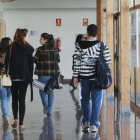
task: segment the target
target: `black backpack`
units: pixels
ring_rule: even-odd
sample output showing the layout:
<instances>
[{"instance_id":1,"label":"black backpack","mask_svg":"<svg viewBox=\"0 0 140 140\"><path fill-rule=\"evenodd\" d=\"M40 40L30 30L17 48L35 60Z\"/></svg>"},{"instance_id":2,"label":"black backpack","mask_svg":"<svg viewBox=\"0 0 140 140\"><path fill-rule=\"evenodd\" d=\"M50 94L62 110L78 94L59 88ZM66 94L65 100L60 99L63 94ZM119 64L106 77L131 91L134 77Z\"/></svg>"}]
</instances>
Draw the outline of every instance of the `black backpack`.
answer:
<instances>
[{"instance_id":1,"label":"black backpack","mask_svg":"<svg viewBox=\"0 0 140 140\"><path fill-rule=\"evenodd\" d=\"M112 78L111 69L110 69L108 64L106 62L103 55L104 44L101 42L101 49L100 49L101 51L100 56L97 61L96 64L96 75L95 73L96 84L99 88L104 89L108 89L112 84Z\"/></svg>"}]
</instances>

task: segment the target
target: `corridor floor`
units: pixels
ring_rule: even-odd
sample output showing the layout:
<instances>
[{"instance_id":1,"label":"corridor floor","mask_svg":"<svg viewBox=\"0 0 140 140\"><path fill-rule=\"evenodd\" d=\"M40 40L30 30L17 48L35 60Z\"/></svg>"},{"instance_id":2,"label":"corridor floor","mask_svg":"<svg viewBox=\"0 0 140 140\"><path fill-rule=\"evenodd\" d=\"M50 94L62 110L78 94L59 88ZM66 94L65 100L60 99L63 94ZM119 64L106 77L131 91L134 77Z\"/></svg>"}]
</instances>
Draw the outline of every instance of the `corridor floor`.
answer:
<instances>
[{"instance_id":1,"label":"corridor floor","mask_svg":"<svg viewBox=\"0 0 140 140\"><path fill-rule=\"evenodd\" d=\"M24 122L24 126L27 127L23 133L19 133L19 130L12 130L11 125L8 130L3 127L2 117L0 119L0 140L140 140L140 119L132 111L129 119L125 119L121 120L121 117L119 112L120 108L120 102L116 97L114 103L110 103L107 99L104 93L104 99L100 117L99 119L101 123L98 133L82 132L81 127L80 119L81 115L81 108L79 102L79 96L78 89L70 93L68 84L63 86L65 87L61 90L55 90L55 98L52 115L51 117L46 117L48 116L43 114L43 108L38 90L38 89L34 88L34 101L30 103L30 88L28 88L28 92L26 98L26 113ZM12 124L13 120L12 110L10 107L10 124Z\"/></svg>"}]
</instances>

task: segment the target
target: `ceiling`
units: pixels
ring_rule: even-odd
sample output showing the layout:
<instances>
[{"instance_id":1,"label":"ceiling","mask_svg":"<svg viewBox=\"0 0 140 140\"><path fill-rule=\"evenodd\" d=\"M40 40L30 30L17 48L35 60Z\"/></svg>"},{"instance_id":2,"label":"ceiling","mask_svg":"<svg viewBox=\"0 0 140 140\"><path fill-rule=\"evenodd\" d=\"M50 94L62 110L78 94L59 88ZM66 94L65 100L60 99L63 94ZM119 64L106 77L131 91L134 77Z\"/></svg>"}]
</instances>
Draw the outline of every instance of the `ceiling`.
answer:
<instances>
[{"instance_id":1,"label":"ceiling","mask_svg":"<svg viewBox=\"0 0 140 140\"><path fill-rule=\"evenodd\" d=\"M15 0L0 0L2 2L10 2Z\"/></svg>"}]
</instances>

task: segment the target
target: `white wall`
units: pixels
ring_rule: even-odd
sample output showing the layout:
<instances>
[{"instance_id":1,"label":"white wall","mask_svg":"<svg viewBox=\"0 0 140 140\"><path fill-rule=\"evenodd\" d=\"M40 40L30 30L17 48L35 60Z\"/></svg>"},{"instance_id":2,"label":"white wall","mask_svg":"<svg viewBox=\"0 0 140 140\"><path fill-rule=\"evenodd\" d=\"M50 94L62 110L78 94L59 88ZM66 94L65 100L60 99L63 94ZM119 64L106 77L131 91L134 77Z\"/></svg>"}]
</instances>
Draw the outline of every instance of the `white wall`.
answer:
<instances>
[{"instance_id":1,"label":"white wall","mask_svg":"<svg viewBox=\"0 0 140 140\"><path fill-rule=\"evenodd\" d=\"M4 11L3 8L4 7L2 2L0 0L0 19L6 20L5 19L5 13L2 11ZM2 15L1 16L1 14L2 14Z\"/></svg>"},{"instance_id":2,"label":"white wall","mask_svg":"<svg viewBox=\"0 0 140 140\"><path fill-rule=\"evenodd\" d=\"M6 9L39 9L50 8L48 9L53 8L61 8L59 9L66 8L84 8L82 9L89 8L87 9L92 8L96 8L96 0L88 0L88 2L85 0L16 0L14 1L9 3L5 3L4 5Z\"/></svg>"},{"instance_id":3,"label":"white wall","mask_svg":"<svg viewBox=\"0 0 140 140\"><path fill-rule=\"evenodd\" d=\"M40 34L44 32L50 33L54 35L55 38L60 37L61 37L62 46L61 49L62 51L60 52L61 60L60 66L62 74L65 76L65 79L70 79L72 75L72 57L74 50L74 44L76 36L76 34L82 33L86 33L86 27L83 27L83 18L88 18L89 20L89 24L93 24L92 23L96 24L96 10L79 9L75 10L74 9L70 10L64 10L59 10L10 10L6 11L6 35L12 38L13 38L16 28L26 28L29 30L38 30ZM36 48L40 45L39 42L39 36L36 37L29 37L29 43L35 48ZM61 18L62 20L62 26L60 27L56 27L56 18Z\"/></svg>"}]
</instances>

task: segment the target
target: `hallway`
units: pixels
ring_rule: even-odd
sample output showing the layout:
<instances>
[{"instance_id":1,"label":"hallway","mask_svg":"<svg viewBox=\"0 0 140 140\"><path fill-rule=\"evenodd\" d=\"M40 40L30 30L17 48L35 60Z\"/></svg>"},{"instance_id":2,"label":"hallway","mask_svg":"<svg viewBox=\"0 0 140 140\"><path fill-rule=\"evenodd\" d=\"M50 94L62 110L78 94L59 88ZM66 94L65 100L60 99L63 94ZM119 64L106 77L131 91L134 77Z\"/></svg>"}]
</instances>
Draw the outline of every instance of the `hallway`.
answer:
<instances>
[{"instance_id":1,"label":"hallway","mask_svg":"<svg viewBox=\"0 0 140 140\"><path fill-rule=\"evenodd\" d=\"M121 122L119 111L119 99L118 101L116 97L115 99L115 103L111 100L106 98L106 94L104 94L104 99L101 113L100 118L101 126L100 126L98 134L94 134L94 133L91 134L86 132L84 133L82 132L81 127L80 121L81 109L79 103L79 97L78 92L76 89L74 93L69 93L69 86L65 85L63 89L64 90L56 90L55 93L55 100L53 108L52 117L47 117L47 116L43 114L43 110L40 97L36 88L34 88L34 100L31 104L30 99L30 88L28 88L28 91L26 103L26 113L25 118L24 125L27 129L22 133L20 135L18 129L13 131L12 130L11 126L9 130L3 129L2 125L2 121L0 121L0 140L140 140L140 120L132 111L130 117L128 116L123 117ZM10 109L10 124L11 124L13 120L12 109ZM115 113L113 113L114 111L114 105L115 107Z\"/></svg>"}]
</instances>

